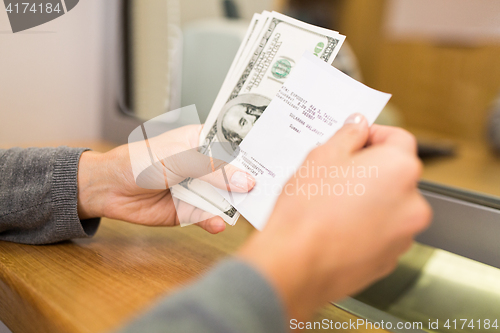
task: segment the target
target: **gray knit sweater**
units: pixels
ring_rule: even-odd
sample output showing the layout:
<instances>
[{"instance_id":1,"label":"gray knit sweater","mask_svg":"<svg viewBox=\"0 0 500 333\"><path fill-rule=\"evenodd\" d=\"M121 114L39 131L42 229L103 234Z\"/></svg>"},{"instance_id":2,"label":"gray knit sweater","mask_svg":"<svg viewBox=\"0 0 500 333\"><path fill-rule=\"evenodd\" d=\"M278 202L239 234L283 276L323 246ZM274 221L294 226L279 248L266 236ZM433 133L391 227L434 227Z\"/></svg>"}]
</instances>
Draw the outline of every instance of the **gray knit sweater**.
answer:
<instances>
[{"instance_id":1,"label":"gray knit sweater","mask_svg":"<svg viewBox=\"0 0 500 333\"><path fill-rule=\"evenodd\" d=\"M78 166L80 155L87 149L60 147L39 149L35 148L25 149L15 148L7 150L0 150L0 240L4 240L29 244L46 244L74 238L91 237L96 231L99 224L99 219L80 221L77 212L77 176Z\"/></svg>"},{"instance_id":2,"label":"gray knit sweater","mask_svg":"<svg viewBox=\"0 0 500 333\"><path fill-rule=\"evenodd\" d=\"M99 219L80 221L77 212L77 179L79 157L87 149L60 147L58 148L37 148L0 150L0 240L31 244L47 244L75 238L90 237L97 231ZM269 283L256 270L244 263L236 260L229 260L217 267L196 283L161 301L148 312L127 325L121 332L164 332L187 333L198 332L221 333L243 332L278 333L286 331L285 316L281 302Z\"/></svg>"}]
</instances>

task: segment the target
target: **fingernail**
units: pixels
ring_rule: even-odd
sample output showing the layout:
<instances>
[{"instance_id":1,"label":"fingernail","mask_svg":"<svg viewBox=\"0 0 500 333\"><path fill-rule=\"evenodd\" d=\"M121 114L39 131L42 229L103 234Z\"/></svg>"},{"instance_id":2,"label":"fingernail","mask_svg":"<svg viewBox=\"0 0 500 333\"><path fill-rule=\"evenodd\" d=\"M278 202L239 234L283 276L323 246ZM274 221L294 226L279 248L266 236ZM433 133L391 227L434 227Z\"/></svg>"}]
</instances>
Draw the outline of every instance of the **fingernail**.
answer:
<instances>
[{"instance_id":1,"label":"fingernail","mask_svg":"<svg viewBox=\"0 0 500 333\"><path fill-rule=\"evenodd\" d=\"M358 113L353 113L355 114L351 114L345 121L344 124L357 124L361 123L364 118L364 116Z\"/></svg>"},{"instance_id":2,"label":"fingernail","mask_svg":"<svg viewBox=\"0 0 500 333\"><path fill-rule=\"evenodd\" d=\"M255 179L251 176L244 172L238 171L236 172L235 172L231 178L231 184L239 188L246 190L252 189L255 183Z\"/></svg>"}]
</instances>

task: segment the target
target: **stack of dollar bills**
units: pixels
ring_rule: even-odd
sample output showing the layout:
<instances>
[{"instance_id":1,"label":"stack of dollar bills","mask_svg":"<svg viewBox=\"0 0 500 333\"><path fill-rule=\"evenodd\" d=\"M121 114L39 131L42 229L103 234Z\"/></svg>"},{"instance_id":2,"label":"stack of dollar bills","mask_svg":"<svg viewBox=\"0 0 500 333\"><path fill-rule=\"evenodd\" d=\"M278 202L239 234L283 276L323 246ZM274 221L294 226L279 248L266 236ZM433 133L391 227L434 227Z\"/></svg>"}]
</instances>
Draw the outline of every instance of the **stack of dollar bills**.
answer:
<instances>
[{"instance_id":1,"label":"stack of dollar bills","mask_svg":"<svg viewBox=\"0 0 500 333\"><path fill-rule=\"evenodd\" d=\"M346 37L337 32L304 23L276 12L265 12L254 15L247 32L215 101L200 136L200 146L205 147L203 153L208 154L208 147L219 142L222 147L234 147L240 144L285 82L293 70L295 65L305 52L310 52L328 64L332 64ZM197 179L190 178L171 188L173 196L194 206L221 217L230 225L234 225L241 214L210 185ZM228 151L229 156L235 152Z\"/></svg>"}]
</instances>

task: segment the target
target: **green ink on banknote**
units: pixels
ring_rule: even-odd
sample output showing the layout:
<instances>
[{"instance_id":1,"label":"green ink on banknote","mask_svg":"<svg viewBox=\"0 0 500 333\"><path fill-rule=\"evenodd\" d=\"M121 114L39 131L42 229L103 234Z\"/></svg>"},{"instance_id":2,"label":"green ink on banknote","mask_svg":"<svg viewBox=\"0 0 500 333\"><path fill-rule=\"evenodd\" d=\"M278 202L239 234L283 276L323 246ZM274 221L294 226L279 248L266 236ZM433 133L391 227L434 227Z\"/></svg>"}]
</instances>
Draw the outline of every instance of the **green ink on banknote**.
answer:
<instances>
[{"instance_id":1,"label":"green ink on banknote","mask_svg":"<svg viewBox=\"0 0 500 333\"><path fill-rule=\"evenodd\" d=\"M324 49L325 44L323 42L319 42L316 46L314 51L314 55L317 56L318 56L320 52Z\"/></svg>"},{"instance_id":2,"label":"green ink on banknote","mask_svg":"<svg viewBox=\"0 0 500 333\"><path fill-rule=\"evenodd\" d=\"M291 62L285 59L281 59L277 61L276 61L272 68L272 73L275 78L280 79L286 78L290 73L292 67Z\"/></svg>"}]
</instances>

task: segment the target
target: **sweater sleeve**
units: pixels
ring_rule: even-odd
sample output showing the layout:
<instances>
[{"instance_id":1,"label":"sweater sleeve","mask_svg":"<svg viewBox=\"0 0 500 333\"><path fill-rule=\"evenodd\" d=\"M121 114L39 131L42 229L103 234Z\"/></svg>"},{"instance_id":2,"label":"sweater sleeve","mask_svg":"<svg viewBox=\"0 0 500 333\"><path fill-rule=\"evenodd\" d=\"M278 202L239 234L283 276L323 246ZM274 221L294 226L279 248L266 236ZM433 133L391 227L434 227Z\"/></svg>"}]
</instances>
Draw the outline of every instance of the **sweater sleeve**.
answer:
<instances>
[{"instance_id":1,"label":"sweater sleeve","mask_svg":"<svg viewBox=\"0 0 500 333\"><path fill-rule=\"evenodd\" d=\"M123 329L119 333L139 332L186 333L198 332L211 333L249 333L253 332L266 333L283 333L287 332L285 311L282 303L275 291L263 276L247 264L237 260L228 260L213 270L198 282L163 300L147 313Z\"/></svg>"},{"instance_id":2,"label":"sweater sleeve","mask_svg":"<svg viewBox=\"0 0 500 333\"><path fill-rule=\"evenodd\" d=\"M31 244L47 244L75 238L91 237L97 230L100 219L92 219L80 221L77 210L77 185L78 167L80 155L88 149L80 148L57 147L59 148L37 148L0 150L0 240Z\"/></svg>"}]
</instances>

